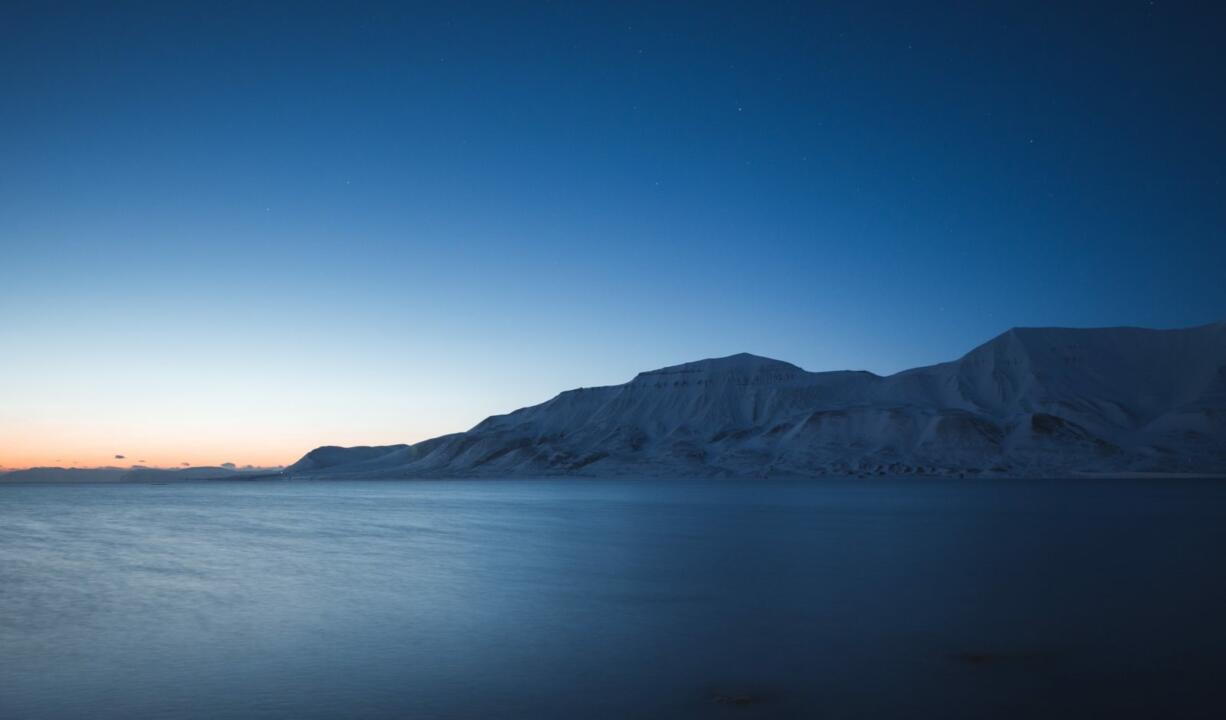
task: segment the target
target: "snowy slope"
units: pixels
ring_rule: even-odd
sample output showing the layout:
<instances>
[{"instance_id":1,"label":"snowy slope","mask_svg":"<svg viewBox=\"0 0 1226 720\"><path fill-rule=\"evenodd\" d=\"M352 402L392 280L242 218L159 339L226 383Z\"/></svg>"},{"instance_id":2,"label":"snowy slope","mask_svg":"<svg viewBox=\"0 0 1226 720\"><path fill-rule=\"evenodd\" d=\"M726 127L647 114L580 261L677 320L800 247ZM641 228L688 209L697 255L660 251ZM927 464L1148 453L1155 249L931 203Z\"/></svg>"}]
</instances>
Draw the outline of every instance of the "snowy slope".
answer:
<instances>
[{"instance_id":1,"label":"snowy slope","mask_svg":"<svg viewBox=\"0 0 1226 720\"><path fill-rule=\"evenodd\" d=\"M1226 323L1177 330L1012 328L954 361L883 377L865 372L808 372L788 363L747 354L698 361L642 373L624 385L569 390L544 403L486 419L471 430L411 445L316 449L285 471L290 476L376 477L581 474L694 475L992 473L1051 475L1079 471L1226 472Z\"/></svg>"}]
</instances>

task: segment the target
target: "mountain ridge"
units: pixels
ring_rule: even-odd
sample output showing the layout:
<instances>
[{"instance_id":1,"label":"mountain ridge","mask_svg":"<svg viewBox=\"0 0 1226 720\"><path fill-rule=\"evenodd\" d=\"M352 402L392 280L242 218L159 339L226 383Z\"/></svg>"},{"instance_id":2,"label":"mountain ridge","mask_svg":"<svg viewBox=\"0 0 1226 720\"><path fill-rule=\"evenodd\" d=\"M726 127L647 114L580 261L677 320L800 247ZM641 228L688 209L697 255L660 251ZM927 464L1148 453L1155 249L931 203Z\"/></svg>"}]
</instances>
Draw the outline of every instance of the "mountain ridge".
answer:
<instances>
[{"instance_id":1,"label":"mountain ridge","mask_svg":"<svg viewBox=\"0 0 1226 720\"><path fill-rule=\"evenodd\" d=\"M688 362L639 373L624 384L563 391L543 403L486 418L471 429L409 445L315 449L284 471L290 477L367 477L571 475L688 475L973 474L1059 475L1074 472L1226 472L1226 321L1168 331L1142 328L1011 328L953 360L883 376L855 370L811 372L784 361L746 353Z\"/></svg>"}]
</instances>

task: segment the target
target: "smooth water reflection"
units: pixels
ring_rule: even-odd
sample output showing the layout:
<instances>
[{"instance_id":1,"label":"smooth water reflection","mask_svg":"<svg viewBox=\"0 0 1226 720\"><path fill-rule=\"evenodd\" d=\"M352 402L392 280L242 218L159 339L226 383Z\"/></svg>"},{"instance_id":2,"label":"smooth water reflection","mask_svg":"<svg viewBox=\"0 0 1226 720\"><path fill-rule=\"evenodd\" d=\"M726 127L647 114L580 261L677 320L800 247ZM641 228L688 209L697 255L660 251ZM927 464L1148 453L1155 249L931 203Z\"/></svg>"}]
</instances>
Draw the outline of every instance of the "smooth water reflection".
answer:
<instances>
[{"instance_id":1,"label":"smooth water reflection","mask_svg":"<svg viewBox=\"0 0 1226 720\"><path fill-rule=\"evenodd\" d=\"M906 481L734 482L633 480L435 481L364 483L226 483L174 485L0 486L0 718L578 718L677 717L1223 717L1226 691L1218 687L1226 665L1226 484L1203 481L972 482L911 479Z\"/></svg>"}]
</instances>

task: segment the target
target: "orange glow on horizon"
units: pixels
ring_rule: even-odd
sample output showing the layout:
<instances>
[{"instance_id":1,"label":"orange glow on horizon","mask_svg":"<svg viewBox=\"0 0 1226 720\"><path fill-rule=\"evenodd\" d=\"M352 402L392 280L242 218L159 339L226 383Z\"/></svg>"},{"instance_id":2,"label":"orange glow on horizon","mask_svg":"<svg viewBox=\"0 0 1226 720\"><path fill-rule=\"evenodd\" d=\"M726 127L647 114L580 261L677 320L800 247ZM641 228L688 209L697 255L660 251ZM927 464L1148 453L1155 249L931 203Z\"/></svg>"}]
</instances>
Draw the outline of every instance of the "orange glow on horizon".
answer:
<instances>
[{"instance_id":1,"label":"orange glow on horizon","mask_svg":"<svg viewBox=\"0 0 1226 720\"><path fill-rule=\"evenodd\" d=\"M183 433L182 429L153 424L119 427L118 423L35 419L19 425L6 423L0 424L0 468L6 471L34 467L129 467L135 465L164 468L176 468L190 466L218 466L224 463L233 463L237 466L274 466L292 463L302 454L297 448L255 441L251 438L223 438L214 433Z\"/></svg>"},{"instance_id":2,"label":"orange glow on horizon","mask_svg":"<svg viewBox=\"0 0 1226 720\"><path fill-rule=\"evenodd\" d=\"M406 438L395 432L372 433L369 437L352 433L294 433L290 436L264 440L216 434L179 441L166 436L148 437L143 441L132 442L116 437L119 432L64 432L62 427L51 433L50 428L27 425L22 427L0 426L0 472L40 467L89 468L112 467L126 468L137 465L168 469L205 466L214 467L232 462L236 467L272 468L291 464L313 449L322 445L368 445L410 442L423 438Z\"/></svg>"},{"instance_id":3,"label":"orange glow on horizon","mask_svg":"<svg viewBox=\"0 0 1226 720\"><path fill-rule=\"evenodd\" d=\"M290 457L264 453L257 456L241 453L219 454L213 453L175 453L171 455L161 452L140 454L84 452L67 452L62 448L53 452L3 448L0 452L0 472L42 467L80 468L84 469L108 467L127 468L135 466L164 469L175 469L187 467L215 467L230 463L241 469L247 466L258 468L271 468L291 464L312 448L307 448Z\"/></svg>"}]
</instances>

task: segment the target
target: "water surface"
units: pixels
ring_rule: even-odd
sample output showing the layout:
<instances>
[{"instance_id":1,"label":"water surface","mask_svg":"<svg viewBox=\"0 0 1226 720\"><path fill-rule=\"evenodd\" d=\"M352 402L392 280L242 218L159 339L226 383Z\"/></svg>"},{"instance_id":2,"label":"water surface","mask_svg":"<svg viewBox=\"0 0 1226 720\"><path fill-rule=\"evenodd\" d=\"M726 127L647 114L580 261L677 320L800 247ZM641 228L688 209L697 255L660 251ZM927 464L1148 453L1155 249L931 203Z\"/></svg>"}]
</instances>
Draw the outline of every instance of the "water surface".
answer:
<instances>
[{"instance_id":1,"label":"water surface","mask_svg":"<svg viewBox=\"0 0 1226 720\"><path fill-rule=\"evenodd\" d=\"M1226 484L1210 481L908 481L755 482L627 480L463 481L0 486L0 718L309 718L1208 717L1226 717Z\"/></svg>"}]
</instances>

